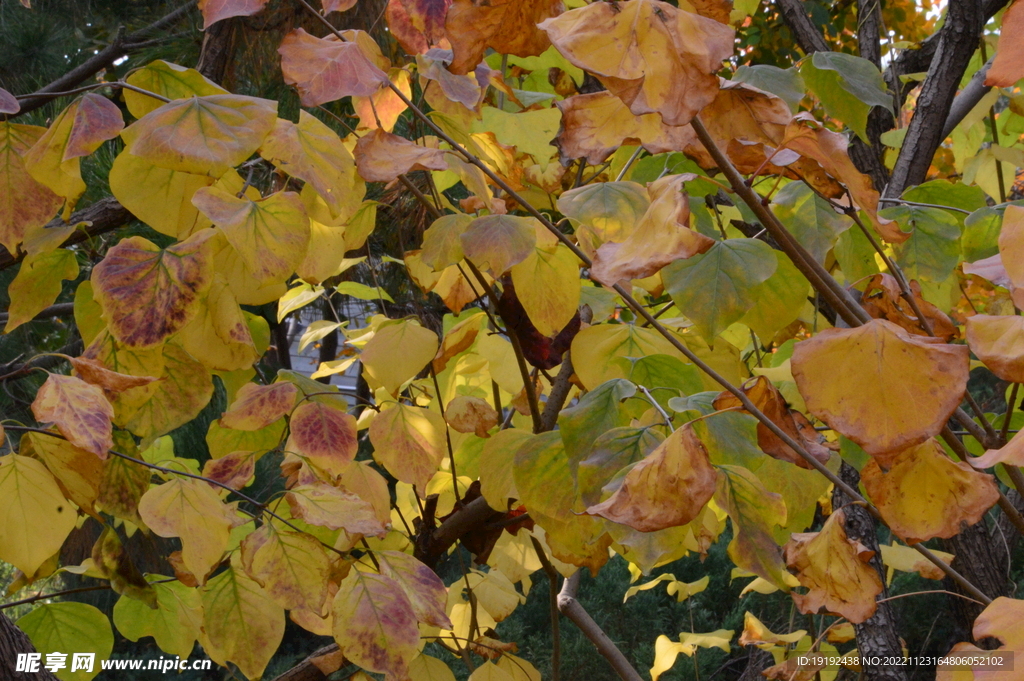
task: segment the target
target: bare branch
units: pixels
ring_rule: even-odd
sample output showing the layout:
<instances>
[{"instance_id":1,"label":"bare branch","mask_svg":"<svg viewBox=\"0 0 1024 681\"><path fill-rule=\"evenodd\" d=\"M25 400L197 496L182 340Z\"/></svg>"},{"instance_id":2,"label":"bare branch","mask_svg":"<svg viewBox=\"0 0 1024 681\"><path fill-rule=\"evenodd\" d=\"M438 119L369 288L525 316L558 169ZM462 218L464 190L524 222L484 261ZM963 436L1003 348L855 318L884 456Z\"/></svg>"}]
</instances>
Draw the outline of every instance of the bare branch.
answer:
<instances>
[{"instance_id":1,"label":"bare branch","mask_svg":"<svg viewBox=\"0 0 1024 681\"><path fill-rule=\"evenodd\" d=\"M578 570L572 577L565 579L557 600L559 611L573 621L576 625L593 644L600 654L607 660L614 670L623 681L642 681L642 677L625 657L615 644L586 611L576 598L581 574Z\"/></svg>"}]
</instances>

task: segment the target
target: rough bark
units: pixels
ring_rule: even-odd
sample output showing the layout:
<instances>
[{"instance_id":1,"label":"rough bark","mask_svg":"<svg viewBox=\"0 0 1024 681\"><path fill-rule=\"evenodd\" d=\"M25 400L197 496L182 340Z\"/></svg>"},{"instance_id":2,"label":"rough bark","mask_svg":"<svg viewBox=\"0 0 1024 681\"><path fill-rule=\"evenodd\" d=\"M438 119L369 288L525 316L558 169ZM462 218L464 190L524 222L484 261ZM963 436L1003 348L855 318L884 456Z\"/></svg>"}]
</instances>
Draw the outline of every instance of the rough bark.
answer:
<instances>
[{"instance_id":1,"label":"rough bark","mask_svg":"<svg viewBox=\"0 0 1024 681\"><path fill-rule=\"evenodd\" d=\"M879 603L875 614L864 622L854 625L858 651L862 657L902 657L902 645L898 634L896 617L889 602ZM859 541L868 549L875 552L871 563L885 584L885 569L881 561L881 554L877 538L876 522L867 510L860 506L849 505L851 500L841 490L837 489L833 493L832 503L834 508L845 507L845 529L848 537ZM884 665L863 665L863 671L868 681L906 681L908 677L904 667ZM844 462L840 471L841 479L855 489L859 483L859 474L852 466ZM887 597L887 591L884 587L879 599Z\"/></svg>"},{"instance_id":2,"label":"rough bark","mask_svg":"<svg viewBox=\"0 0 1024 681\"><path fill-rule=\"evenodd\" d=\"M41 667L39 672L35 673L15 672L18 653L32 653L37 652L25 633L20 630L4 613L0 612L0 679L7 681L59 681L55 675Z\"/></svg>"},{"instance_id":3,"label":"rough bark","mask_svg":"<svg viewBox=\"0 0 1024 681\"><path fill-rule=\"evenodd\" d=\"M802 0L777 0L777 7L785 22L793 33L801 49L808 55L818 51L831 51L821 32L812 22L808 14L804 8Z\"/></svg>"},{"instance_id":4,"label":"rough bark","mask_svg":"<svg viewBox=\"0 0 1024 681\"><path fill-rule=\"evenodd\" d=\"M1010 584L1007 572L1008 555L999 538L993 536L983 519L978 523L966 528L954 537L943 541L943 550L956 555L951 566L992 599L1010 595ZM959 641L971 640L971 632L974 621L984 608L981 604L960 597L948 596L948 604L953 615ZM966 595L962 588L947 578L944 589Z\"/></svg>"},{"instance_id":5,"label":"rough bark","mask_svg":"<svg viewBox=\"0 0 1024 681\"><path fill-rule=\"evenodd\" d=\"M201 73L208 78L230 90L230 84L235 42L235 38L241 17L234 17L217 22L205 30L199 61L196 68Z\"/></svg>"}]
</instances>

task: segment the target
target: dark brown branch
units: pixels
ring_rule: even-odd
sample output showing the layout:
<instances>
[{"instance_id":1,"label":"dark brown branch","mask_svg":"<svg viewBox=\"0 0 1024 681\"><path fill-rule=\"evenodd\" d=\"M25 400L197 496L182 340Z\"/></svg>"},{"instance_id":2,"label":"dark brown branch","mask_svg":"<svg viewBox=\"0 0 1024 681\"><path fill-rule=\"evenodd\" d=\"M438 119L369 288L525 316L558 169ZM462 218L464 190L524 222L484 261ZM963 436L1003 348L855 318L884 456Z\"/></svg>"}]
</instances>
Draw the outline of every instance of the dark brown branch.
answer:
<instances>
[{"instance_id":1,"label":"dark brown branch","mask_svg":"<svg viewBox=\"0 0 1024 681\"><path fill-rule=\"evenodd\" d=\"M974 74L969 82L954 99L944 124L942 132L942 139L948 137L954 129L992 88L984 85L984 81L995 57L992 57Z\"/></svg>"},{"instance_id":2,"label":"dark brown branch","mask_svg":"<svg viewBox=\"0 0 1024 681\"><path fill-rule=\"evenodd\" d=\"M28 636L20 629L5 615L0 612L0 678L11 681L57 681L57 677L41 666L39 672L31 673L15 671L18 653L32 653L36 651Z\"/></svg>"},{"instance_id":3,"label":"dark brown branch","mask_svg":"<svg viewBox=\"0 0 1024 681\"><path fill-rule=\"evenodd\" d=\"M317 660L339 654L339 647L335 642L313 652L301 662L273 679L273 681L326 681L327 677L316 664Z\"/></svg>"},{"instance_id":4,"label":"dark brown branch","mask_svg":"<svg viewBox=\"0 0 1024 681\"><path fill-rule=\"evenodd\" d=\"M111 44L87 60L36 92L41 95L68 90L72 88L112 64L115 60L141 48L150 42L146 40L148 35L172 25L187 15L196 4L196 0L190 0L182 6L148 26L125 36L120 30ZM38 108L51 100L52 97L42 96L20 101L21 108L19 112L9 117L11 118L22 115Z\"/></svg>"},{"instance_id":5,"label":"dark brown branch","mask_svg":"<svg viewBox=\"0 0 1024 681\"><path fill-rule=\"evenodd\" d=\"M831 51L821 32L812 22L803 5L802 0L777 0L776 5L785 22L793 33L801 49L808 55L819 51Z\"/></svg>"},{"instance_id":6,"label":"dark brown branch","mask_svg":"<svg viewBox=\"0 0 1024 681\"><path fill-rule=\"evenodd\" d=\"M943 139L942 132L961 79L978 45L985 19L981 0L949 0L944 26L939 32L940 39L923 85L899 155L884 194L889 197L899 197L906 188L923 182L936 150Z\"/></svg>"}]
</instances>

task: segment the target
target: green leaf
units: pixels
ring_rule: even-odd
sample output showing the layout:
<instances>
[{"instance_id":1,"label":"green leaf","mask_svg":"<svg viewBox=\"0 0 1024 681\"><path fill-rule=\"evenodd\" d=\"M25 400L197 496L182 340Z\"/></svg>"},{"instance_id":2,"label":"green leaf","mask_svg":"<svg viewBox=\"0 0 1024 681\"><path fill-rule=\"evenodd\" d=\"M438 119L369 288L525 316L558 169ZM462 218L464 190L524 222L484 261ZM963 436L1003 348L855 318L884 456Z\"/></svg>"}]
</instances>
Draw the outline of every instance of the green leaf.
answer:
<instances>
[{"instance_id":1,"label":"green leaf","mask_svg":"<svg viewBox=\"0 0 1024 681\"><path fill-rule=\"evenodd\" d=\"M879 70L869 61L860 57L838 52L815 52L809 59L805 57L800 66L800 74L808 87L822 103L828 113L844 122L862 139L867 141L866 127L868 114L873 106L881 106L891 110L893 106L893 98L887 91L885 82Z\"/></svg>"},{"instance_id":2,"label":"green leaf","mask_svg":"<svg viewBox=\"0 0 1024 681\"><path fill-rule=\"evenodd\" d=\"M849 229L841 234L835 245L833 252L847 281L850 282L859 280L880 272L875 256L876 252L862 231L858 229Z\"/></svg>"},{"instance_id":3,"label":"green leaf","mask_svg":"<svg viewBox=\"0 0 1024 681\"><path fill-rule=\"evenodd\" d=\"M601 501L602 489L626 467L642 459L652 452L665 438L657 431L651 428L620 427L609 430L601 435L594 441L587 458L580 462L576 473L578 496L584 507L595 505Z\"/></svg>"},{"instance_id":4,"label":"green leaf","mask_svg":"<svg viewBox=\"0 0 1024 681\"><path fill-rule=\"evenodd\" d=\"M793 113L797 113L801 101L805 95L806 88L802 79L796 68L783 69L770 65L739 66L732 80L746 83L752 86L776 95L785 101Z\"/></svg>"},{"instance_id":5,"label":"green leaf","mask_svg":"<svg viewBox=\"0 0 1024 681\"><path fill-rule=\"evenodd\" d=\"M769 245L757 239L731 239L714 244L707 252L673 263L662 270L662 277L666 288L681 311L694 322L701 335L710 343L731 324L739 320L757 301L754 295L754 287L768 279L776 270L778 261Z\"/></svg>"},{"instance_id":6,"label":"green leaf","mask_svg":"<svg viewBox=\"0 0 1024 681\"><path fill-rule=\"evenodd\" d=\"M779 251L773 251L779 263L774 274L752 291L757 304L742 317L741 322L751 328L765 344L769 344L777 333L797 319L808 299L810 284L787 256Z\"/></svg>"},{"instance_id":7,"label":"green leaf","mask_svg":"<svg viewBox=\"0 0 1024 681\"><path fill-rule=\"evenodd\" d=\"M100 660L109 658L114 642L110 623L106 615L94 606L75 602L59 602L40 606L17 620L17 625L30 639L37 652L42 653L44 664L48 653L67 653L66 667L55 672L60 681L89 681L101 672ZM96 658L91 671L79 670L72 672L73 653L94 653Z\"/></svg>"},{"instance_id":8,"label":"green leaf","mask_svg":"<svg viewBox=\"0 0 1024 681\"><path fill-rule=\"evenodd\" d=\"M694 431L707 449L712 464L742 466L750 470L757 470L768 457L759 448L757 442L757 420L751 415L734 411L721 413L693 422Z\"/></svg>"},{"instance_id":9,"label":"green leaf","mask_svg":"<svg viewBox=\"0 0 1024 681\"><path fill-rule=\"evenodd\" d=\"M778 192L773 201L776 215L790 231L800 244L806 248L818 262L823 263L829 250L833 248L841 234L853 225L852 219L838 213L823 199L819 197L805 183L797 181L789 183Z\"/></svg>"},{"instance_id":10,"label":"green leaf","mask_svg":"<svg viewBox=\"0 0 1024 681\"><path fill-rule=\"evenodd\" d=\"M621 379L613 379L602 384L579 399L576 405L561 411L558 418L559 432L565 448L571 473L575 476L578 463L588 456L594 442L600 435L613 428L628 425L629 418L621 402L636 394L636 388L631 382Z\"/></svg>"},{"instance_id":11,"label":"green leaf","mask_svg":"<svg viewBox=\"0 0 1024 681\"><path fill-rule=\"evenodd\" d=\"M612 360L622 367L628 380L653 390L659 388L669 388L672 392L679 391L685 395L703 391L703 383L700 372L695 365L687 363L673 356L661 354L652 354L637 358L631 357L619 357ZM654 394L660 400L662 395Z\"/></svg>"},{"instance_id":12,"label":"green leaf","mask_svg":"<svg viewBox=\"0 0 1024 681\"><path fill-rule=\"evenodd\" d=\"M145 636L152 636L161 650L171 655L187 658L191 654L201 626L201 601L199 591L175 581L164 583L151 583L156 595L157 609L150 609L144 602L121 595L113 610L113 621L119 632L129 640L136 641Z\"/></svg>"},{"instance_id":13,"label":"green leaf","mask_svg":"<svg viewBox=\"0 0 1024 681\"><path fill-rule=\"evenodd\" d=\"M947 211L962 224L966 216L962 211L974 211L987 206L986 196L983 190L979 187L959 182L955 183L941 179L926 182L911 188L904 192L902 199L912 202L933 204L961 209L961 211Z\"/></svg>"},{"instance_id":14,"label":"green leaf","mask_svg":"<svg viewBox=\"0 0 1024 681\"><path fill-rule=\"evenodd\" d=\"M998 239L1002 224L1003 212L997 208L987 206L974 211L964 219L964 229L961 244L964 262L975 262L995 255L999 252L998 245Z\"/></svg>"},{"instance_id":15,"label":"green leaf","mask_svg":"<svg viewBox=\"0 0 1024 681\"><path fill-rule=\"evenodd\" d=\"M881 216L897 221L903 231L912 232L911 238L897 247L897 261L909 278L939 283L948 278L959 263L961 252L960 246L961 226L957 219L944 209L899 205L879 211Z\"/></svg>"},{"instance_id":16,"label":"green leaf","mask_svg":"<svg viewBox=\"0 0 1024 681\"><path fill-rule=\"evenodd\" d=\"M353 281L345 281L338 284L335 289L339 293L353 297L362 300L372 301L382 299L393 303L394 301L390 295L380 287L372 287Z\"/></svg>"}]
</instances>

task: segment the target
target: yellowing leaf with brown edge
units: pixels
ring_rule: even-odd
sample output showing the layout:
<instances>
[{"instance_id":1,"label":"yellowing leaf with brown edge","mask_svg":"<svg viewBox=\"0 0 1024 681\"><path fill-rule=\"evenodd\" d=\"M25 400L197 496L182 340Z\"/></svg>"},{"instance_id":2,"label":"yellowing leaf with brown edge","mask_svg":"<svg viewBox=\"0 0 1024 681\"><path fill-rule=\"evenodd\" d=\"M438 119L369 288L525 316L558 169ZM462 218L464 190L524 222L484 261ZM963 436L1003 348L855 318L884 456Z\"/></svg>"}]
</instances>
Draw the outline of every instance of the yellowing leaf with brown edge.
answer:
<instances>
[{"instance_id":1,"label":"yellowing leaf with brown edge","mask_svg":"<svg viewBox=\"0 0 1024 681\"><path fill-rule=\"evenodd\" d=\"M380 565L381 573L398 583L408 597L417 620L426 624L447 629L451 629L451 623L446 613L447 589L442 581L431 569L411 555L396 551L379 551L374 554Z\"/></svg>"},{"instance_id":2,"label":"yellowing leaf with brown edge","mask_svg":"<svg viewBox=\"0 0 1024 681\"><path fill-rule=\"evenodd\" d=\"M333 604L333 632L335 640L347 659L369 671L386 674L389 679L404 679L408 677L409 663L417 656L420 636L412 604L399 584L389 577L353 569L341 583Z\"/></svg>"},{"instance_id":3,"label":"yellowing leaf with brown edge","mask_svg":"<svg viewBox=\"0 0 1024 681\"><path fill-rule=\"evenodd\" d=\"M489 436L489 430L497 425L498 416L494 408L488 403L480 398L464 395L459 395L449 402L443 416L451 428L461 433L474 433L479 437L485 438Z\"/></svg>"},{"instance_id":4,"label":"yellowing leaf with brown edge","mask_svg":"<svg viewBox=\"0 0 1024 681\"><path fill-rule=\"evenodd\" d=\"M50 374L38 391L32 406L33 414L38 422L55 424L65 438L74 445L93 453L102 459L107 459L109 449L113 448L112 431L113 408L101 389L75 377L54 374Z\"/></svg>"},{"instance_id":5,"label":"yellowing leaf with brown edge","mask_svg":"<svg viewBox=\"0 0 1024 681\"><path fill-rule=\"evenodd\" d=\"M371 387L384 387L391 395L397 395L400 387L407 381L415 377L434 357L439 345L437 335L414 320L409 319L383 323L364 347L360 358Z\"/></svg>"},{"instance_id":6,"label":"yellowing leaf with brown edge","mask_svg":"<svg viewBox=\"0 0 1024 681\"><path fill-rule=\"evenodd\" d=\"M275 127L263 142L259 153L284 173L309 183L330 209L332 217L337 218L343 215L347 206L355 197L357 205L362 196L360 183L355 171L355 162L351 154L334 131L306 111L300 111L298 125L283 119L278 119Z\"/></svg>"},{"instance_id":7,"label":"yellowing leaf with brown edge","mask_svg":"<svg viewBox=\"0 0 1024 681\"><path fill-rule=\"evenodd\" d=\"M971 633L976 641L986 638L996 638L1002 644L990 652L998 658L999 653L1018 653L1024 650L1024 630L1019 626L1024 615L1024 600L1001 597L994 599L976 619ZM1017 681L1020 677L1019 669L1016 673L1004 667L994 673L990 671L983 676L976 673L975 678L989 678L995 681ZM955 647L952 654L956 654Z\"/></svg>"},{"instance_id":8,"label":"yellowing leaf with brown edge","mask_svg":"<svg viewBox=\"0 0 1024 681\"><path fill-rule=\"evenodd\" d=\"M86 189L80 170L80 158L96 151L102 143L117 136L124 126L120 110L111 100L94 93L86 93L60 113L48 129L24 155L25 168L34 179L65 199L64 218L68 218L78 199Z\"/></svg>"},{"instance_id":9,"label":"yellowing leaf with brown edge","mask_svg":"<svg viewBox=\"0 0 1024 681\"><path fill-rule=\"evenodd\" d=\"M968 318L966 322L966 339L971 350L998 378L1017 383L1024 382L1024 319L1015 315L992 315L978 314Z\"/></svg>"},{"instance_id":10,"label":"yellowing leaf with brown edge","mask_svg":"<svg viewBox=\"0 0 1024 681\"><path fill-rule=\"evenodd\" d=\"M465 258L462 246L461 236L473 221L472 216L459 213L451 215L445 215L435 220L424 233L422 248L422 261L436 271L440 271L447 267L461 262Z\"/></svg>"},{"instance_id":11,"label":"yellowing leaf with brown edge","mask_svg":"<svg viewBox=\"0 0 1024 681\"><path fill-rule=\"evenodd\" d=\"M268 523L247 536L241 543L241 562L246 573L260 584L268 595L286 610L303 608L315 613L321 613L328 593L329 559L322 545L311 535L280 529Z\"/></svg>"},{"instance_id":12,"label":"yellowing leaf with brown edge","mask_svg":"<svg viewBox=\"0 0 1024 681\"><path fill-rule=\"evenodd\" d=\"M716 96L719 86L716 73L721 67L721 62L733 55L734 30L722 24L657 0L634 0L626 3L594 3L545 21L538 27L546 32L558 51L577 67L592 73L636 115L659 112L666 125L685 125Z\"/></svg>"},{"instance_id":13,"label":"yellowing leaf with brown edge","mask_svg":"<svg viewBox=\"0 0 1024 681\"><path fill-rule=\"evenodd\" d=\"M123 150L115 159L109 175L111 192L118 201L140 220L160 232L181 240L210 225L210 221L191 204L192 197L198 189L212 185L216 179L207 175L182 172L160 167L140 157Z\"/></svg>"},{"instance_id":14,"label":"yellowing leaf with brown edge","mask_svg":"<svg viewBox=\"0 0 1024 681\"><path fill-rule=\"evenodd\" d=\"M648 187L651 202L644 215L624 240L620 242L609 241L597 249L591 272L594 279L610 287L621 280L647 278L672 262L705 252L715 244L713 240L689 228L690 216L689 199L682 185L695 177L691 173L660 178Z\"/></svg>"},{"instance_id":15,"label":"yellowing leaf with brown edge","mask_svg":"<svg viewBox=\"0 0 1024 681\"><path fill-rule=\"evenodd\" d=\"M400 175L416 170L448 170L448 165L445 159L445 151L418 145L410 141L381 129L377 128L360 138L355 147L355 158L360 177L369 182L390 182Z\"/></svg>"},{"instance_id":16,"label":"yellowing leaf with brown edge","mask_svg":"<svg viewBox=\"0 0 1024 681\"><path fill-rule=\"evenodd\" d=\"M231 168L247 160L259 147L276 122L277 103L269 100L230 94L217 94L172 101L149 113L123 131L127 151L157 166L175 171L220 177Z\"/></svg>"},{"instance_id":17,"label":"yellowing leaf with brown edge","mask_svg":"<svg viewBox=\"0 0 1024 681\"><path fill-rule=\"evenodd\" d=\"M290 434L285 447L287 451L299 454L308 459L312 464L334 476L341 474L353 460L358 449L356 421L355 417L331 405L308 401L299 405L292 413L289 423Z\"/></svg>"},{"instance_id":18,"label":"yellowing leaf with brown edge","mask_svg":"<svg viewBox=\"0 0 1024 681\"><path fill-rule=\"evenodd\" d=\"M259 430L273 423L292 410L298 390L293 383L281 381L270 385L260 385L253 383L248 383L238 390L235 400L220 418L221 425L227 428L248 431Z\"/></svg>"},{"instance_id":19,"label":"yellowing leaf with brown edge","mask_svg":"<svg viewBox=\"0 0 1024 681\"><path fill-rule=\"evenodd\" d=\"M597 182L563 192L557 202L558 211L582 223L576 230L576 235L583 250L593 257L598 247L607 241L622 242L626 240L649 208L651 201L646 187L635 182L618 181L614 182Z\"/></svg>"},{"instance_id":20,"label":"yellowing leaf with brown edge","mask_svg":"<svg viewBox=\"0 0 1024 681\"><path fill-rule=\"evenodd\" d=\"M95 516L99 515L94 507L104 475L105 463L90 452L76 447L66 440L39 433L26 433L20 443L20 453L24 456L31 456L43 462L53 475L65 497L69 498L82 510Z\"/></svg>"},{"instance_id":21,"label":"yellowing leaf with brown edge","mask_svg":"<svg viewBox=\"0 0 1024 681\"><path fill-rule=\"evenodd\" d=\"M536 26L541 22L564 11L562 0L492 0L488 3L477 0L453 0L445 19L445 29L454 53L454 59L449 68L454 74L465 74L479 64L488 47L501 54L509 54L523 57L541 55L550 45L549 38Z\"/></svg>"},{"instance_id":22,"label":"yellowing leaf with brown edge","mask_svg":"<svg viewBox=\"0 0 1024 681\"><path fill-rule=\"evenodd\" d=\"M675 431L650 454L630 469L622 480L621 485L606 501L588 508L587 512L644 532L650 532L683 525L692 521L714 494L717 475L709 461L706 449L689 426L683 426Z\"/></svg>"},{"instance_id":23,"label":"yellowing leaf with brown edge","mask_svg":"<svg viewBox=\"0 0 1024 681\"><path fill-rule=\"evenodd\" d=\"M172 100L206 95L229 94L226 90L204 76L199 71L162 60L155 60L134 71L125 79L127 83ZM129 111L138 120L163 104L156 98L126 88L121 92Z\"/></svg>"},{"instance_id":24,"label":"yellowing leaf with brown edge","mask_svg":"<svg viewBox=\"0 0 1024 681\"><path fill-rule=\"evenodd\" d=\"M1012 87L1019 80L1024 77L1024 48L1019 40L1021 31L1024 31L1024 3L1017 0L1010 5L1003 16L995 58L985 78L985 86Z\"/></svg>"},{"instance_id":25,"label":"yellowing leaf with brown edge","mask_svg":"<svg viewBox=\"0 0 1024 681\"><path fill-rule=\"evenodd\" d=\"M536 218L507 215L490 215L474 219L461 236L462 248L466 258L482 270L486 270L495 277L502 275L513 266L525 260L532 252L536 245L538 226Z\"/></svg>"},{"instance_id":26,"label":"yellowing leaf with brown edge","mask_svg":"<svg viewBox=\"0 0 1024 681\"><path fill-rule=\"evenodd\" d=\"M786 564L797 571L797 580L810 590L805 594L791 594L798 609L805 614L813 614L825 610L842 616L856 624L863 622L875 613L877 606L875 599L883 590L881 578L869 561L874 554L858 541L848 538L843 525L845 514L841 509L831 515L819 533L794 533L785 548Z\"/></svg>"},{"instance_id":27,"label":"yellowing leaf with brown edge","mask_svg":"<svg viewBox=\"0 0 1024 681\"><path fill-rule=\"evenodd\" d=\"M387 74L371 61L356 42L343 42L332 36L321 39L309 34L301 28L297 28L284 37L279 50L285 82L296 87L303 105L309 107L315 106L350 96L370 96L387 84Z\"/></svg>"},{"instance_id":28,"label":"yellowing leaf with brown edge","mask_svg":"<svg viewBox=\"0 0 1024 681\"><path fill-rule=\"evenodd\" d=\"M863 485L892 531L908 543L915 543L935 537L948 538L960 533L962 523L975 525L998 500L999 493L993 476L975 471L967 462L955 462L948 458L937 441L929 441L917 446L891 453L884 462L890 467L884 474L877 461L869 461L861 471Z\"/></svg>"},{"instance_id":29,"label":"yellowing leaf with brown edge","mask_svg":"<svg viewBox=\"0 0 1024 681\"><path fill-rule=\"evenodd\" d=\"M200 632L199 641L207 655L218 664L226 666L229 661L234 663L242 674L251 679L259 679L282 641L285 625L284 609L273 600L257 582L244 573L237 559L233 557L231 567L211 579L202 589L203 622Z\"/></svg>"},{"instance_id":30,"label":"yellowing leaf with brown edge","mask_svg":"<svg viewBox=\"0 0 1024 681\"><path fill-rule=\"evenodd\" d=\"M74 280L80 271L74 252L64 249L58 249L37 255L29 255L23 260L17 275L7 288L10 301L4 333L9 333L19 326L31 320L40 312L55 301L62 289L62 280Z\"/></svg>"},{"instance_id":31,"label":"yellowing leaf with brown edge","mask_svg":"<svg viewBox=\"0 0 1024 681\"><path fill-rule=\"evenodd\" d=\"M224 19L239 16L250 16L261 11L269 0L200 0L199 7L204 19L203 30L207 29L213 24Z\"/></svg>"},{"instance_id":32,"label":"yellowing leaf with brown edge","mask_svg":"<svg viewBox=\"0 0 1024 681\"><path fill-rule=\"evenodd\" d=\"M399 480L414 485L421 496L426 496L426 486L436 471L446 453L445 440L446 424L441 415L427 409L405 405L400 403L382 410L374 419L369 428L369 438L374 447L374 458Z\"/></svg>"},{"instance_id":33,"label":"yellowing leaf with brown edge","mask_svg":"<svg viewBox=\"0 0 1024 681\"><path fill-rule=\"evenodd\" d=\"M746 611L744 615L744 627L738 642L740 646L754 645L765 650L777 645L782 645L798 643L808 632L802 629L786 634L777 634L773 632L750 612Z\"/></svg>"},{"instance_id":34,"label":"yellowing leaf with brown edge","mask_svg":"<svg viewBox=\"0 0 1024 681\"><path fill-rule=\"evenodd\" d=\"M196 361L178 345L168 343L162 351L163 369L158 382L123 393L118 402L130 416L125 418L125 427L136 435L147 440L163 435L195 418L212 397L213 385L211 374L202 364Z\"/></svg>"},{"instance_id":35,"label":"yellowing leaf with brown edge","mask_svg":"<svg viewBox=\"0 0 1024 681\"><path fill-rule=\"evenodd\" d=\"M209 369L227 372L251 368L260 355L257 349L245 316L223 276L215 274L213 282L199 306L198 314L177 336L178 341L184 349Z\"/></svg>"},{"instance_id":36,"label":"yellowing leaf with brown edge","mask_svg":"<svg viewBox=\"0 0 1024 681\"><path fill-rule=\"evenodd\" d=\"M109 330L118 341L131 347L149 347L158 345L193 319L198 310L198 303L213 281L211 254L206 245L214 231L205 230L184 241L162 249L146 239L137 236L124 239L111 248L101 262L93 269L92 280L95 299L102 306Z\"/></svg>"},{"instance_id":37,"label":"yellowing leaf with brown edge","mask_svg":"<svg viewBox=\"0 0 1024 681\"><path fill-rule=\"evenodd\" d=\"M308 484L294 487L284 496L293 516L313 525L335 529L343 529L351 534L374 536L383 534L385 530L377 518L371 503L347 491L324 484Z\"/></svg>"},{"instance_id":38,"label":"yellowing leaf with brown edge","mask_svg":"<svg viewBox=\"0 0 1024 681\"><path fill-rule=\"evenodd\" d=\"M46 186L35 180L26 169L23 156L47 130L40 126L20 125L5 121L0 123L0 243L12 253L16 253L28 230L40 227L53 217L63 199Z\"/></svg>"},{"instance_id":39,"label":"yellowing leaf with brown edge","mask_svg":"<svg viewBox=\"0 0 1024 681\"><path fill-rule=\"evenodd\" d=\"M915 572L926 579L941 580L945 578L945 572L926 558L920 553L912 548L898 544L894 542L890 545L880 545L880 551L883 564L891 569L907 572ZM931 550L934 554L947 564L951 563L955 556L941 551Z\"/></svg>"},{"instance_id":40,"label":"yellowing leaf with brown edge","mask_svg":"<svg viewBox=\"0 0 1024 681\"><path fill-rule=\"evenodd\" d=\"M961 400L968 377L968 351L966 347L934 342L930 338L912 335L891 322L875 319L862 326L850 329L827 329L810 339L796 344L792 359L792 371L798 388L812 414L865 449L870 454L881 454L921 443L938 434Z\"/></svg>"},{"instance_id":41,"label":"yellowing leaf with brown edge","mask_svg":"<svg viewBox=\"0 0 1024 681\"><path fill-rule=\"evenodd\" d=\"M481 297L483 293L480 282L469 271L468 265L464 261L458 265L452 265L444 269L432 289L444 302L447 307L455 314L459 314L465 306ZM495 280L486 272L481 272L489 287Z\"/></svg>"},{"instance_id":42,"label":"yellowing leaf with brown edge","mask_svg":"<svg viewBox=\"0 0 1024 681\"><path fill-rule=\"evenodd\" d=\"M239 198L219 188L211 187L198 190L193 197L193 204L216 225L221 228L228 241L239 253L248 271L261 283L272 283L286 280L304 259L310 236L309 219L299 195L293 192L278 192L262 199Z\"/></svg>"},{"instance_id":43,"label":"yellowing leaf with brown edge","mask_svg":"<svg viewBox=\"0 0 1024 681\"><path fill-rule=\"evenodd\" d=\"M176 478L152 488L144 494L138 506L138 513L151 530L161 537L180 537L182 544L182 557L185 567L194 575L200 579L219 563L228 545L229 532L235 519L233 511L222 503L217 494L208 483L189 478Z\"/></svg>"},{"instance_id":44,"label":"yellowing leaf with brown edge","mask_svg":"<svg viewBox=\"0 0 1024 681\"><path fill-rule=\"evenodd\" d=\"M537 245L526 259L511 267L511 277L518 298L532 323L543 336L553 336L562 330L576 315L579 307L581 288L578 259L569 248L555 241L554 244L542 245L539 239Z\"/></svg>"},{"instance_id":45,"label":"yellowing leaf with brown edge","mask_svg":"<svg viewBox=\"0 0 1024 681\"><path fill-rule=\"evenodd\" d=\"M75 357L68 360L71 364L79 378L102 389L108 398L112 398L124 391L148 385L158 379L151 376L134 376L109 370L99 361L85 357Z\"/></svg>"},{"instance_id":46,"label":"yellowing leaf with brown edge","mask_svg":"<svg viewBox=\"0 0 1024 681\"><path fill-rule=\"evenodd\" d=\"M353 109L360 119L356 130L371 130L379 127L388 132L392 132L400 116L408 107L405 101L389 88L383 88L368 97L352 97ZM405 68L395 67L388 70L388 78L408 100L412 98L411 77L409 71Z\"/></svg>"},{"instance_id":47,"label":"yellowing leaf with brown edge","mask_svg":"<svg viewBox=\"0 0 1024 681\"><path fill-rule=\"evenodd\" d=\"M5 502L0 507L0 559L13 565L27 575L32 575L43 563L60 550L66 538L76 524L77 514L73 505L65 499L53 477L41 462L24 456L10 454L0 458L0 494Z\"/></svg>"},{"instance_id":48,"label":"yellowing leaf with brown edge","mask_svg":"<svg viewBox=\"0 0 1024 681\"><path fill-rule=\"evenodd\" d=\"M573 159L583 157L592 165L598 165L611 156L620 146L640 144L652 154L682 150L699 143L693 129L688 126L669 126L664 124L659 114L653 113L634 115L620 98L607 91L572 96L554 103L562 113L561 125L556 142L562 163L567 164Z\"/></svg>"}]
</instances>

